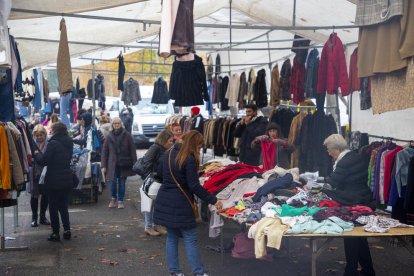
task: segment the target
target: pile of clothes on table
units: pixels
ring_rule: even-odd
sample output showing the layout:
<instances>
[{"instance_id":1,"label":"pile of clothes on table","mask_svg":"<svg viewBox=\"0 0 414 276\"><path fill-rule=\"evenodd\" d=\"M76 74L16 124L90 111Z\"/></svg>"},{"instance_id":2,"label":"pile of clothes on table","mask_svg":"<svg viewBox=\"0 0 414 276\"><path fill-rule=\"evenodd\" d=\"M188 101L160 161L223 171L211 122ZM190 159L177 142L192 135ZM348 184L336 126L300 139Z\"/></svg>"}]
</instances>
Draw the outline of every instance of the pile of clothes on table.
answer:
<instances>
[{"instance_id":1,"label":"pile of clothes on table","mask_svg":"<svg viewBox=\"0 0 414 276\"><path fill-rule=\"evenodd\" d=\"M216 194L217 198L223 202L223 212L227 218L231 218L241 224L251 226L248 233L248 237L254 240L256 258L263 258L267 255L266 247L280 249L283 234L341 234L353 230L355 226L365 225L364 230L370 232L386 232L392 227L412 227L386 217L378 217L371 208L366 206L343 206L322 192L328 188L322 185L309 188L307 179L302 179L297 168L287 170L277 167L271 170L264 172L258 167L238 163L229 165L216 165L214 170L207 172L208 177L202 176L202 184L210 192ZM210 221L210 236L217 236L218 230L223 224L221 217L212 210Z\"/></svg>"}]
</instances>

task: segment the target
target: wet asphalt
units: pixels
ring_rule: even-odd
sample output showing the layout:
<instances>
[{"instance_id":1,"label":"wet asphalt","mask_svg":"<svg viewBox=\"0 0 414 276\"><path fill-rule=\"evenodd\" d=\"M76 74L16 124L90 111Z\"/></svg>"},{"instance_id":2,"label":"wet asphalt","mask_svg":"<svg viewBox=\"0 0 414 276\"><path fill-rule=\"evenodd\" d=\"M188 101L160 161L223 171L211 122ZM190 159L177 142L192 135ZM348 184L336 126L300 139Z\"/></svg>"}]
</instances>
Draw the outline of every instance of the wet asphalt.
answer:
<instances>
[{"instance_id":1,"label":"wet asphalt","mask_svg":"<svg viewBox=\"0 0 414 276\"><path fill-rule=\"evenodd\" d=\"M14 233L12 208L5 208L5 221L6 237L13 239L6 241L6 247L21 246L28 246L28 250L0 252L0 275L14 276L49 275L168 275L165 254L165 236L151 237L145 235L143 218L140 212L140 198L138 190L140 182L137 176L127 179L126 209L111 209L107 207L110 197L108 189L104 190L96 204L70 205L70 216L72 231L72 241L63 240L57 243L46 241L51 231L50 227L42 225L36 228L31 227L30 195L23 193L19 199L19 225ZM218 246L221 240L208 238L208 223L200 223L198 227L200 249L203 261L210 276L297 275L311 275L311 253L309 240L302 238L290 238L288 244L285 239L282 244L284 249L274 254L273 260L269 261L234 259L227 252L222 260L218 252L207 248ZM375 268L377 275L413 275L414 267L414 258L402 244L392 244L389 239L375 239L369 239ZM318 259L317 266L318 275L342 275L345 264L342 239L336 239ZM224 230L224 244L230 243L234 235L240 231L240 227L232 222L226 222ZM184 249L181 242L179 253L183 272L187 275L192 275L185 258Z\"/></svg>"}]
</instances>

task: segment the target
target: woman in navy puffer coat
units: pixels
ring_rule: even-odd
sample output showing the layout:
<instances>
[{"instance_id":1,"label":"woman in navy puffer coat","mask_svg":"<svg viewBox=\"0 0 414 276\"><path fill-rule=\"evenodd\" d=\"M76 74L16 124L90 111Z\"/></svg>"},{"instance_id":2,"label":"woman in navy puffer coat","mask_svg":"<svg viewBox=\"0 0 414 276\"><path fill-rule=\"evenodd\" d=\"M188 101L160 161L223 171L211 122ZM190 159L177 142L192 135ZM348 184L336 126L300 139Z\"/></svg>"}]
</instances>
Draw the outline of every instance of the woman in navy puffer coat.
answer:
<instances>
[{"instance_id":1,"label":"woman in navy puffer coat","mask_svg":"<svg viewBox=\"0 0 414 276\"><path fill-rule=\"evenodd\" d=\"M189 200L194 201L194 195L210 204L215 205L217 209L222 209L222 204L215 196L210 194L200 185L198 175L198 168L200 157L200 150L204 141L203 136L197 131L193 130L182 136L182 143L178 143L164 154L162 165L158 168L163 177L163 183L157 195L154 210L154 223L167 227L167 233L166 252L169 272L173 275L179 275L181 272L178 260L178 238L183 236L187 258L194 275L206 275L200 257L198 245L195 216ZM179 184L182 189L180 191Z\"/></svg>"}]
</instances>

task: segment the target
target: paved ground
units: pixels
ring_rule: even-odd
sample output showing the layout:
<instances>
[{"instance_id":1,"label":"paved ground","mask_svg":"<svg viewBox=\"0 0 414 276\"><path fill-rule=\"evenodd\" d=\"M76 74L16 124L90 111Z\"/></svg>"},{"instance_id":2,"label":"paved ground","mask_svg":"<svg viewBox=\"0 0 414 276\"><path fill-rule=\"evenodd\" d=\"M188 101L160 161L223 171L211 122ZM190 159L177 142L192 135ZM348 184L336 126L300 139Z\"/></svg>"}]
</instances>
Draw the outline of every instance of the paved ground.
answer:
<instances>
[{"instance_id":1,"label":"paved ground","mask_svg":"<svg viewBox=\"0 0 414 276\"><path fill-rule=\"evenodd\" d=\"M49 227L30 228L31 217L29 196L23 194L19 200L19 226L16 233L13 233L13 223L12 208L6 208L6 236L17 238L6 242L7 246L27 245L30 250L17 252L0 252L0 275L16 276L23 275L168 275L164 251L165 237L149 237L143 234L143 219L139 211L138 177L128 179L126 207L124 210L108 209L107 205L110 197L106 189L97 204L70 206L73 240L56 243L49 243L46 239L50 232ZM202 223L198 226L202 258L209 273L213 276L282 275L310 275L310 249L308 239L290 239L290 254L281 251L272 262L253 260L244 260L234 259L227 253L222 266L220 254L205 248L209 245L218 245L220 240L208 239L208 226ZM390 246L388 240L371 239L370 244L377 275L413 275L414 265L414 257L403 247ZM337 240L318 258L318 275L342 275L344 266L343 241ZM225 240L229 242L238 231L238 226L229 222L225 228ZM183 247L179 251L185 273L191 275L183 254Z\"/></svg>"}]
</instances>

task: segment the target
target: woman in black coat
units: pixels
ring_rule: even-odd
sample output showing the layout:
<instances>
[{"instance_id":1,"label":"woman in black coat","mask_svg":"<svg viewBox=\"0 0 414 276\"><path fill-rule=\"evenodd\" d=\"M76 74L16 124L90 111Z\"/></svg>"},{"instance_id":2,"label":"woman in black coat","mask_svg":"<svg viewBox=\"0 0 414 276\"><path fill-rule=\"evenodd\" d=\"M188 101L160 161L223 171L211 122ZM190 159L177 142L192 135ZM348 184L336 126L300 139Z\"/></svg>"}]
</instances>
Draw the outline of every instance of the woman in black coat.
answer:
<instances>
[{"instance_id":1,"label":"woman in black coat","mask_svg":"<svg viewBox=\"0 0 414 276\"><path fill-rule=\"evenodd\" d=\"M113 130L110 132L105 140L102 151L101 162L102 171L106 174L106 179L110 184L112 199L109 205L109 208L115 208L117 205L118 209L124 209L125 186L127 177L135 174L132 170L132 166L137 161L135 145L131 134L122 127L122 120L118 117L113 118L112 126Z\"/></svg>"},{"instance_id":2,"label":"woman in black coat","mask_svg":"<svg viewBox=\"0 0 414 276\"><path fill-rule=\"evenodd\" d=\"M363 205L375 208L373 201L372 195L367 185L368 165L359 153L349 151L346 141L340 134L333 134L324 140L324 144L327 148L328 153L335 161L333 172L330 177L326 178L326 182L332 186L333 190L323 189L322 191L334 200L344 205ZM367 238L358 237L356 238L345 238L344 241L345 254L347 263L345 269L345 276L360 275L358 271L358 262L362 268L361 274L366 275L374 276L375 273L369 248Z\"/></svg>"},{"instance_id":3,"label":"woman in black coat","mask_svg":"<svg viewBox=\"0 0 414 276\"><path fill-rule=\"evenodd\" d=\"M140 177L144 180L150 173L154 173L153 178L160 183L162 183L162 175L158 175L158 167L161 165L164 152L168 149L172 147L174 142L174 134L169 129L165 129L159 133L155 139L154 143L148 150L145 154L143 158L143 162L145 167L145 174ZM145 221L145 231L148 235L153 236L165 235L167 233L165 227L153 224L153 206L150 207L151 211L142 211ZM143 210L143 204L150 203L152 206L152 199L148 197L145 193L141 192L141 210Z\"/></svg>"},{"instance_id":4,"label":"woman in black coat","mask_svg":"<svg viewBox=\"0 0 414 276\"><path fill-rule=\"evenodd\" d=\"M60 228L59 219L59 213L61 218L64 230L63 238L69 240L71 239L70 225L68 209L69 199L69 194L73 186L73 175L69 165L72 157L73 147L72 139L68 135L66 125L60 122L58 122L53 124L51 128L52 132L52 136L49 141L45 154L43 154L36 149L34 156L37 163L43 166L47 166L47 170L45 178L45 185L44 189L48 195L50 219L53 232L48 239L50 241L59 241L60 237L59 232Z\"/></svg>"},{"instance_id":5,"label":"woman in black coat","mask_svg":"<svg viewBox=\"0 0 414 276\"><path fill-rule=\"evenodd\" d=\"M154 223L167 227L167 237L166 246L168 269L171 275L177 275L181 273L178 258L178 245L179 237L183 237L184 241L187 258L194 275L204 275L205 271L200 257L197 236L195 214L197 210L194 207L194 195L210 204L215 205L217 209L222 209L222 204L215 196L210 194L200 185L198 175L198 169L200 157L200 150L204 142L203 136L198 131L192 130L182 136L182 143L177 143L169 150L164 155L162 164L158 170L163 176L163 184L158 193L154 209Z\"/></svg>"}]
</instances>

